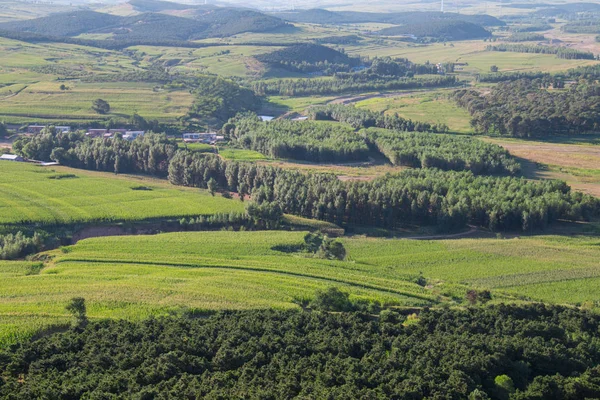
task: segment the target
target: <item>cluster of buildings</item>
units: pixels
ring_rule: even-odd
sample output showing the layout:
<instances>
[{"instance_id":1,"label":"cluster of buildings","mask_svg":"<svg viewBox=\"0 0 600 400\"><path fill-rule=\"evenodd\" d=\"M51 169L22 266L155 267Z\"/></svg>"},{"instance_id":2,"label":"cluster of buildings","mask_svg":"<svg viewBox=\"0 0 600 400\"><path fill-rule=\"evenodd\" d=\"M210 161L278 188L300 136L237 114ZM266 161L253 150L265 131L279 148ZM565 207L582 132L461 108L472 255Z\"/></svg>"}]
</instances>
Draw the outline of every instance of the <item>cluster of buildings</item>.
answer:
<instances>
[{"instance_id":1,"label":"cluster of buildings","mask_svg":"<svg viewBox=\"0 0 600 400\"><path fill-rule=\"evenodd\" d=\"M31 125L27 127L27 133L30 134L38 134L44 129L48 126L45 125ZM54 126L55 132L58 133L67 133L71 131L71 127L69 126Z\"/></svg>"},{"instance_id":2,"label":"cluster of buildings","mask_svg":"<svg viewBox=\"0 0 600 400\"><path fill-rule=\"evenodd\" d=\"M123 139L128 140L133 140L140 136L143 136L145 133L145 131L133 131L120 128L115 129L90 129L86 132L86 136L93 138L101 137L106 138L111 138L118 134L120 134Z\"/></svg>"},{"instance_id":3,"label":"cluster of buildings","mask_svg":"<svg viewBox=\"0 0 600 400\"><path fill-rule=\"evenodd\" d=\"M122 128L109 129L101 128L91 128L86 131L86 136L92 138L112 138L118 134L125 140L133 140L145 134L145 131L135 131ZM183 133L183 141L186 143L204 143L213 145L218 141L222 141L224 137L211 132L191 133ZM27 134L39 134L47 126L43 125L31 125L27 127ZM71 132L71 127L67 126L54 126L56 133L66 133Z\"/></svg>"},{"instance_id":4,"label":"cluster of buildings","mask_svg":"<svg viewBox=\"0 0 600 400\"><path fill-rule=\"evenodd\" d=\"M223 136L219 136L215 133L203 132L205 133L183 133L183 141L186 143L199 143L214 144L218 141L225 139Z\"/></svg>"}]
</instances>

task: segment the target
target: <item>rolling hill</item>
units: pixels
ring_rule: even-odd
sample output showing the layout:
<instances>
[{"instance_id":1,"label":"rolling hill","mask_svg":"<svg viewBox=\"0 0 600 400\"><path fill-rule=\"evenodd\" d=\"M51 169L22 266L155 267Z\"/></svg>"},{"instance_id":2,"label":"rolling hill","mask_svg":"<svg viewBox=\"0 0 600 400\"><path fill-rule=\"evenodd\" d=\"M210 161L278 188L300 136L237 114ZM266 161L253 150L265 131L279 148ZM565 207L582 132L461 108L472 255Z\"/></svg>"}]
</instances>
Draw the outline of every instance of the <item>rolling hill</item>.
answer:
<instances>
[{"instance_id":1,"label":"rolling hill","mask_svg":"<svg viewBox=\"0 0 600 400\"><path fill-rule=\"evenodd\" d=\"M56 14L45 17L24 21L19 21L0 24L0 30L66 37L71 37L87 33L107 33L112 34L112 39L125 40L191 40L207 38L228 36L244 32L264 32L285 26L285 22L275 17L262 14L254 11L229 8L217 8L213 9L197 9L192 19L159 13L144 13L133 16L124 17L91 11L80 11Z\"/></svg>"},{"instance_id":2,"label":"rolling hill","mask_svg":"<svg viewBox=\"0 0 600 400\"><path fill-rule=\"evenodd\" d=\"M305 23L330 24L365 23L370 22L395 24L399 25L404 24L427 23L440 20L457 20L464 21L484 26L505 26L504 22L492 16L486 15L465 15L454 13L428 12L409 12L387 13L351 12L336 12L320 9L311 9L295 12L289 12L273 14L288 21Z\"/></svg>"},{"instance_id":3,"label":"rolling hill","mask_svg":"<svg viewBox=\"0 0 600 400\"><path fill-rule=\"evenodd\" d=\"M328 47L315 44L302 44L292 46L266 54L258 55L255 58L262 62L269 64L296 63L307 63L312 64L322 62L327 62L331 64L344 64L349 65L353 62L347 55Z\"/></svg>"},{"instance_id":4,"label":"rolling hill","mask_svg":"<svg viewBox=\"0 0 600 400\"><path fill-rule=\"evenodd\" d=\"M379 34L388 36L405 35L413 35L419 38L433 38L441 40L466 40L490 37L491 33L479 25L464 21L452 20L441 20L428 23L418 23L408 24L401 26L387 28L377 32Z\"/></svg>"}]
</instances>

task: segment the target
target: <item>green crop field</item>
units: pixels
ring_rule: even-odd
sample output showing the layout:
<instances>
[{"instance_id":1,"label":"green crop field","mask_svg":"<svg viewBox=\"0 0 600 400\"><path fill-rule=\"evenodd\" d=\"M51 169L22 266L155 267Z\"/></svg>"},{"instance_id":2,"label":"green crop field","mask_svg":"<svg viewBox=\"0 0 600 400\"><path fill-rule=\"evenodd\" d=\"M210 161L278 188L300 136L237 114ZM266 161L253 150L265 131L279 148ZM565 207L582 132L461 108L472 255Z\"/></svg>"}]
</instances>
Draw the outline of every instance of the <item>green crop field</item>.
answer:
<instances>
[{"instance_id":1,"label":"green crop field","mask_svg":"<svg viewBox=\"0 0 600 400\"><path fill-rule=\"evenodd\" d=\"M120 52L104 50L90 47L54 43L44 44L33 44L0 38L0 52L4 55L0 59L0 113L4 122L17 124L34 122L41 123L77 123L108 118L127 118L135 113L149 119L157 119L163 121L173 121L186 114L193 101L193 95L186 90L165 90L152 83L124 82L103 82L95 83L84 81L122 74L141 71L141 67L149 65L144 61L137 61ZM101 116L92 110L92 101L100 97L109 102L111 109L110 113ZM67 90L60 90L63 83ZM67 80L58 80L65 77L72 78Z\"/></svg>"},{"instance_id":2,"label":"green crop field","mask_svg":"<svg viewBox=\"0 0 600 400\"><path fill-rule=\"evenodd\" d=\"M164 63L170 66L171 71L183 73L194 73L201 72L226 76L243 76L261 74L265 68L260 63L251 57L253 56L274 51L281 48L270 46L234 46L216 46L198 49L170 47L142 46L135 46L130 48L145 57L147 61Z\"/></svg>"},{"instance_id":3,"label":"green crop field","mask_svg":"<svg viewBox=\"0 0 600 400\"><path fill-rule=\"evenodd\" d=\"M0 165L0 225L9 224L36 223L47 224L116 221L131 221L155 218L200 215L243 210L241 202L212 196L206 191L174 187L163 181L144 178L127 177L65 168L43 167L27 164L2 161ZM140 185L146 186L152 190L136 190Z\"/></svg>"},{"instance_id":4,"label":"green crop field","mask_svg":"<svg viewBox=\"0 0 600 400\"><path fill-rule=\"evenodd\" d=\"M424 241L401 239L371 239L360 237L342 239L348 255L344 262L312 258L302 253L289 253L284 250L301 244L304 232L263 231L259 232L220 232L178 233L149 236L110 237L83 240L73 246L51 251L52 260L39 272L39 265L25 262L1 262L0 270L0 320L4 323L0 333L0 344L14 341L46 325L69 320L64 306L71 297L84 296L88 303L88 314L93 318L121 318L134 319L186 309L201 311L224 309L275 308L295 307L294 299L311 297L316 289L338 285L356 298L375 299L392 306L420 305L461 301L468 287L492 289L494 301L540 300L559 303L595 302L600 276L597 260L600 255L600 238L546 236L509 239L475 239ZM428 281L425 288L413 282L421 275Z\"/></svg>"},{"instance_id":5,"label":"green crop field","mask_svg":"<svg viewBox=\"0 0 600 400\"><path fill-rule=\"evenodd\" d=\"M94 120L100 117L92 108L92 102L96 99L100 98L108 102L111 108L110 112L101 118L120 117L128 117L136 113L148 119L173 120L185 114L188 110L193 101L193 97L189 92L180 90L176 91L157 90L152 83L89 83L77 82L68 84L70 90L60 90L61 82L41 82L29 85L17 94L0 103L0 112L7 122L18 123L30 121L36 121L45 123L88 120Z\"/></svg>"},{"instance_id":6,"label":"green crop field","mask_svg":"<svg viewBox=\"0 0 600 400\"><path fill-rule=\"evenodd\" d=\"M467 110L457 106L452 100L448 99L449 91L441 91L439 92L430 92L392 97L377 97L357 102L355 105L358 107L388 114L397 114L402 117L417 121L440 124L439 123L445 124L449 127L451 132L464 133L473 133L470 123L470 116Z\"/></svg>"}]
</instances>

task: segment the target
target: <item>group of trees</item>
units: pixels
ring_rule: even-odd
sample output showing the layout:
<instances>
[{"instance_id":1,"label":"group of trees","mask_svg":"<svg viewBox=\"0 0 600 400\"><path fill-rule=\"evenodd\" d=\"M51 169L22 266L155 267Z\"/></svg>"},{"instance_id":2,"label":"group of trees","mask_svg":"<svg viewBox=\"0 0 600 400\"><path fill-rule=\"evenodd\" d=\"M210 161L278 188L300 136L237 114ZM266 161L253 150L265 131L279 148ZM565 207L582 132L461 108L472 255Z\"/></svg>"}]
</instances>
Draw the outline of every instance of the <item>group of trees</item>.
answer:
<instances>
[{"instance_id":1,"label":"group of trees","mask_svg":"<svg viewBox=\"0 0 600 400\"><path fill-rule=\"evenodd\" d=\"M511 42L518 42L539 41L545 41L546 39L544 35L542 34L535 33L531 32L516 32L511 35L505 39L506 41Z\"/></svg>"},{"instance_id":2,"label":"group of trees","mask_svg":"<svg viewBox=\"0 0 600 400\"><path fill-rule=\"evenodd\" d=\"M228 135L233 142L245 148L255 150L273 158L285 158L318 162L338 162L367 160L369 149L363 137L347 125L309 121L299 121L279 120L267 122L262 122L257 116L250 116L231 120L226 126Z\"/></svg>"},{"instance_id":3,"label":"group of trees","mask_svg":"<svg viewBox=\"0 0 600 400\"><path fill-rule=\"evenodd\" d=\"M438 168L444 170L453 170L457 171L468 170L476 174L517 174L520 170L520 165L506 150L499 146L470 138L447 135L398 132L371 128L365 132L369 141L373 143L378 149L383 154L395 165L400 165L418 168Z\"/></svg>"},{"instance_id":4,"label":"group of trees","mask_svg":"<svg viewBox=\"0 0 600 400\"><path fill-rule=\"evenodd\" d=\"M255 93L263 95L299 96L320 95L329 95L353 92L399 90L423 88L450 87L455 85L459 82L455 76L441 76L425 78L416 78L378 75L365 73L344 73L335 75L330 79L287 79L265 80L253 82L251 86Z\"/></svg>"},{"instance_id":5,"label":"group of trees","mask_svg":"<svg viewBox=\"0 0 600 400\"><path fill-rule=\"evenodd\" d=\"M405 119L396 115L389 115L355 107L342 105L331 104L324 106L314 106L308 109L308 114L310 119L315 120L336 121L348 124L356 129L374 127L392 130L410 132L448 132L448 126L441 124L433 124Z\"/></svg>"},{"instance_id":6,"label":"group of trees","mask_svg":"<svg viewBox=\"0 0 600 400\"><path fill-rule=\"evenodd\" d=\"M558 58L565 59L586 59L593 60L597 57L592 53L579 50L573 48L554 46L544 46L521 44L495 44L486 46L486 51L511 52L529 53L548 54L555 54Z\"/></svg>"},{"instance_id":7,"label":"group of trees","mask_svg":"<svg viewBox=\"0 0 600 400\"><path fill-rule=\"evenodd\" d=\"M520 137L541 137L562 134L579 134L600 130L600 84L575 84L565 91L548 91L543 86L544 80L521 79L513 82L502 82L492 89L490 94L484 96L473 90L460 90L455 93L454 97L460 106L465 107L470 113L472 117L471 125L479 132Z\"/></svg>"},{"instance_id":8,"label":"group of trees","mask_svg":"<svg viewBox=\"0 0 600 400\"><path fill-rule=\"evenodd\" d=\"M600 33L600 17L595 18L585 19L570 22L566 24L561 28L564 32L582 34L596 34Z\"/></svg>"},{"instance_id":9,"label":"group of trees","mask_svg":"<svg viewBox=\"0 0 600 400\"><path fill-rule=\"evenodd\" d=\"M598 214L600 207L599 201L591 196L571 191L564 182L556 181L532 182L520 178L475 176L470 171L460 172L446 172L435 169L409 170L393 175L388 175L369 182L345 182L330 174L308 174L269 166L223 161L218 156L178 151L169 164L169 182L178 185L206 188L209 180L214 179L220 188L236 192L241 196L251 194L253 201L259 204L266 202L279 204L284 212L310 218L333 222L341 225L350 224L397 228L408 224L433 225L442 230L460 229L469 223L490 228L494 231L542 229L550 223L559 219L577 220L589 218Z\"/></svg>"},{"instance_id":10,"label":"group of trees","mask_svg":"<svg viewBox=\"0 0 600 400\"><path fill-rule=\"evenodd\" d=\"M45 246L45 242L47 238L43 235L37 232L31 237L26 236L23 232L20 231L14 234L10 233L4 235L0 235L0 260L12 260L21 258L31 254L33 254L43 250Z\"/></svg>"},{"instance_id":11,"label":"group of trees","mask_svg":"<svg viewBox=\"0 0 600 400\"><path fill-rule=\"evenodd\" d=\"M252 90L239 86L236 82L219 77L207 75L196 77L193 83L194 91L196 98L185 119L189 124L203 126L205 127L207 123L213 126L220 126L230 118L241 112L258 110L261 104L261 100Z\"/></svg>"},{"instance_id":12,"label":"group of trees","mask_svg":"<svg viewBox=\"0 0 600 400\"><path fill-rule=\"evenodd\" d=\"M271 66L298 72L308 73L322 71L329 73L340 71L348 71L354 66L360 63L360 58L351 58L339 51L322 45L306 43L294 45L269 53L255 56L256 59Z\"/></svg>"},{"instance_id":13,"label":"group of trees","mask_svg":"<svg viewBox=\"0 0 600 400\"><path fill-rule=\"evenodd\" d=\"M407 324L407 316L385 309L377 319L368 314L349 312L342 313L265 310L220 312L210 318L162 317L135 322L123 320L87 321L84 299L73 299L68 306L74 317L72 328L11 347L0 354L0 396L13 399L54 398L232 398L265 399L320 398L351 399L365 398L412 399L432 398L515 400L553 399L574 400L600 397L600 357L599 338L600 318L594 313L574 309L539 305L507 305L462 309L424 309ZM314 310L352 310L354 298L336 289L321 290L309 303Z\"/></svg>"}]
</instances>

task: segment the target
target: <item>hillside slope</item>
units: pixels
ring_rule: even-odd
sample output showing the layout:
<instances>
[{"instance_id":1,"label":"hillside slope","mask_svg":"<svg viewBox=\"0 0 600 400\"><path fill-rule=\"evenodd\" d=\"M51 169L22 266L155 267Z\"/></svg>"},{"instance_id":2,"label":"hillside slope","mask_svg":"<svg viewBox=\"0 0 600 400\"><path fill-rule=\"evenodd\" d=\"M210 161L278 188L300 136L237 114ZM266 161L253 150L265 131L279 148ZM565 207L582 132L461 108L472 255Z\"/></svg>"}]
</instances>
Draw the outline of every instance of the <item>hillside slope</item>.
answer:
<instances>
[{"instance_id":1,"label":"hillside slope","mask_svg":"<svg viewBox=\"0 0 600 400\"><path fill-rule=\"evenodd\" d=\"M0 24L0 30L34 33L42 35L63 36L75 36L86 33L109 33L113 35L112 39L127 40L133 39L192 40L213 37L228 36L244 32L264 32L285 26L285 22L278 18L249 10L227 8L203 9L197 10L193 18L184 18L176 16L158 13L145 13L133 16L124 17L90 11L80 11L56 14L41 18Z\"/></svg>"},{"instance_id":2,"label":"hillside slope","mask_svg":"<svg viewBox=\"0 0 600 400\"><path fill-rule=\"evenodd\" d=\"M453 13L429 12L409 12L387 13L349 12L336 12L320 9L311 9L295 12L289 12L273 14L288 21L296 22L325 24L365 23L370 22L396 24L429 23L440 20L460 20L484 26L505 26L504 22L492 16L486 15L464 15Z\"/></svg>"}]
</instances>

